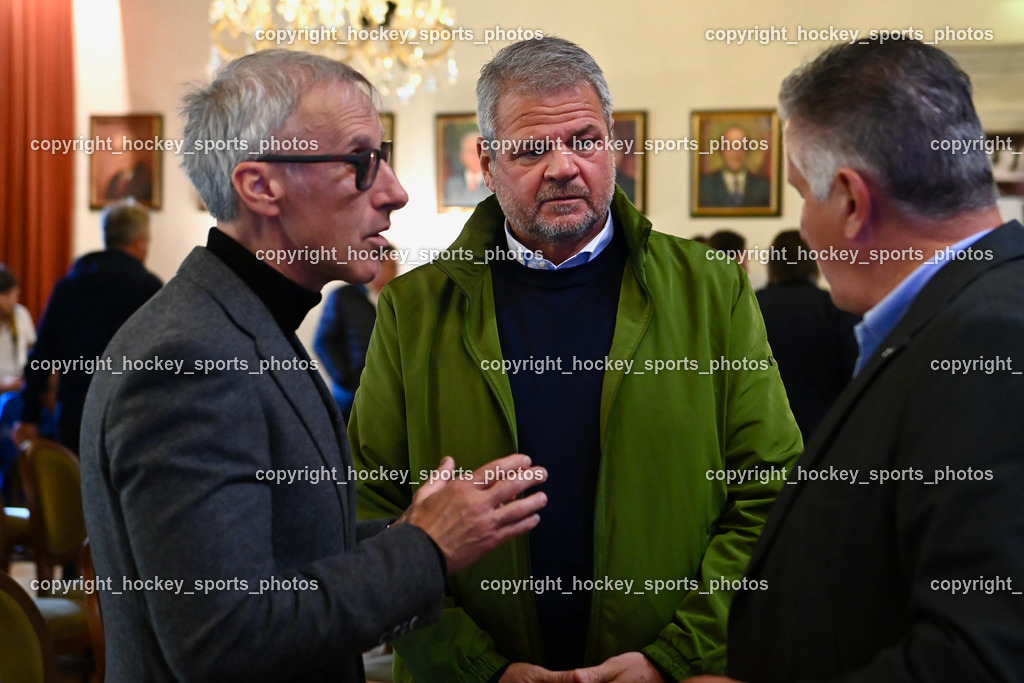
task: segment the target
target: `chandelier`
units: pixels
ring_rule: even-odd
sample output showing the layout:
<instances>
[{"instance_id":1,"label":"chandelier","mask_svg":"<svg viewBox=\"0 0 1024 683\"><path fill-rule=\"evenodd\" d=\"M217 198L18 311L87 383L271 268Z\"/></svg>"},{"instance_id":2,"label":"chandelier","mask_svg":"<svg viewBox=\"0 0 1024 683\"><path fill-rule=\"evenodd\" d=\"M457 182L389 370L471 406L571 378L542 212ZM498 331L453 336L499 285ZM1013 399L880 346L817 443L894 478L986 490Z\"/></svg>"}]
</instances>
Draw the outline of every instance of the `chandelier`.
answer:
<instances>
[{"instance_id":1,"label":"chandelier","mask_svg":"<svg viewBox=\"0 0 1024 683\"><path fill-rule=\"evenodd\" d=\"M341 61L357 69L373 83L383 95L395 94L405 102L422 86L433 93L441 83L454 83L458 74L452 44L462 33L454 28L454 12L437 0L212 0L209 13L213 50L211 66L214 70L225 61L263 49L283 48L309 51Z\"/></svg>"}]
</instances>

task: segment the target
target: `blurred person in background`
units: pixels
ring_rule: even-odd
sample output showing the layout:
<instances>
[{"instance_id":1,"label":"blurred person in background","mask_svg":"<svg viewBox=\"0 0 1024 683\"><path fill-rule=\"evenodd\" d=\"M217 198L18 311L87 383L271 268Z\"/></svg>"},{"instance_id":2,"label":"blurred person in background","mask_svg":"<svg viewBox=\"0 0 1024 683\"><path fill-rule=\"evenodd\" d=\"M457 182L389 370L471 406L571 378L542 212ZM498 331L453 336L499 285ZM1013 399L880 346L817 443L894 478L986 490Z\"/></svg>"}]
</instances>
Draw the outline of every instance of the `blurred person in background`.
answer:
<instances>
[{"instance_id":1,"label":"blurred person in background","mask_svg":"<svg viewBox=\"0 0 1024 683\"><path fill-rule=\"evenodd\" d=\"M345 284L335 289L328 295L314 341L314 347L332 381L332 393L346 422L349 417L355 392L358 387L376 317L376 307L381 290L398 272L398 250L389 243L381 252L379 273L365 285Z\"/></svg>"},{"instance_id":2,"label":"blurred person in background","mask_svg":"<svg viewBox=\"0 0 1024 683\"><path fill-rule=\"evenodd\" d=\"M19 303L20 289L19 279L4 265L0 263L0 489L6 501L11 501L8 472L17 454L16 444L13 438L13 429L21 414L21 400L18 391L22 388L24 369L27 363L29 350L37 338L31 315L27 309Z\"/></svg>"},{"instance_id":3,"label":"blurred person in background","mask_svg":"<svg viewBox=\"0 0 1024 683\"><path fill-rule=\"evenodd\" d=\"M797 229L780 232L773 242L768 265L768 286L756 293L773 355L778 362L792 410L806 442L828 409L849 382L856 362L858 351L853 329L859 317L838 309L832 302L829 293L815 285L820 273Z\"/></svg>"},{"instance_id":4,"label":"blurred person in background","mask_svg":"<svg viewBox=\"0 0 1024 683\"><path fill-rule=\"evenodd\" d=\"M746 240L742 235L730 230L719 230L709 236L704 243L711 248L724 252L743 267L744 271L749 271L749 267L746 256Z\"/></svg>"},{"instance_id":5,"label":"blurred person in background","mask_svg":"<svg viewBox=\"0 0 1024 683\"><path fill-rule=\"evenodd\" d=\"M132 199L106 206L101 219L105 249L84 255L73 264L68 274L56 284L47 303L41 322L37 341L30 355L22 396L23 406L21 419L15 430L16 441L38 436L53 363L79 361L79 365L59 373L57 379L57 418L60 442L77 455L83 408L87 392L95 374L81 363L101 357L106 346L125 321L160 289L162 281L144 267L151 240L148 211ZM113 365L118 365L121 359L115 359Z\"/></svg>"},{"instance_id":6,"label":"blurred person in background","mask_svg":"<svg viewBox=\"0 0 1024 683\"><path fill-rule=\"evenodd\" d=\"M23 386L23 372L28 360L28 352L36 340L36 333L31 315L27 309L19 303L20 283L16 276L4 265L0 263L0 394L18 390Z\"/></svg>"}]
</instances>

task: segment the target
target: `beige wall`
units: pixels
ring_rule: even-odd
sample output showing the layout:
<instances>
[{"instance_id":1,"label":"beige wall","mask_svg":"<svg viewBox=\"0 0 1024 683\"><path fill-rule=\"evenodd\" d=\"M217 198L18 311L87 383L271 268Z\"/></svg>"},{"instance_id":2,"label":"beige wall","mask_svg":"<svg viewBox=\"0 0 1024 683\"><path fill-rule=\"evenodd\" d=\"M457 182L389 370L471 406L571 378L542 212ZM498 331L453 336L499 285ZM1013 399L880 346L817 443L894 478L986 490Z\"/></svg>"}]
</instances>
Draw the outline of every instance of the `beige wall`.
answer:
<instances>
[{"instance_id":1,"label":"beige wall","mask_svg":"<svg viewBox=\"0 0 1024 683\"><path fill-rule=\"evenodd\" d=\"M689 112L694 109L774 107L778 84L787 73L823 48L825 43L727 45L705 39L707 29L786 26L791 38L797 28L890 29L918 28L930 39L937 27L992 29L995 45L1024 44L1024 0L978 0L970 4L957 0L873 0L841 6L805 1L755 3L729 0L697 4L658 0L639 2L522 0L512 3L489 0L446 0L457 12L456 22L480 36L487 27L537 29L573 40L591 52L606 72L617 108L647 110L650 138L685 138L689 133ZM165 136L180 138L182 125L176 110L186 82L205 79L209 52L206 0L122 0L119 6L116 0L77 0L78 133L88 136L88 116L99 113L162 112ZM437 213L434 184L434 116L438 113L470 112L475 108L473 89L478 68L505 42L482 45L459 43L455 46L461 77L456 85L434 93L421 92L405 105L391 99L385 106L396 114L396 169L411 198L408 207L395 214L389 236L400 248L444 247L457 235L465 215ZM800 198L786 187L780 218L724 220L688 216L689 158L682 152L648 155L648 214L659 231L686 236L728 227L746 234L749 246L766 246L778 230L798 225ZM195 196L174 155L163 156L164 208L153 217L154 239L149 266L166 280L194 245L203 243L212 219L195 208ZM98 212L88 210L86 198L87 166L83 156L76 165L75 254L99 247ZM310 314L299 336L308 342L319 315ZM756 286L764 281L763 268L756 265L750 274ZM1024 72L1024 63L1016 65L1015 73Z\"/></svg>"}]
</instances>

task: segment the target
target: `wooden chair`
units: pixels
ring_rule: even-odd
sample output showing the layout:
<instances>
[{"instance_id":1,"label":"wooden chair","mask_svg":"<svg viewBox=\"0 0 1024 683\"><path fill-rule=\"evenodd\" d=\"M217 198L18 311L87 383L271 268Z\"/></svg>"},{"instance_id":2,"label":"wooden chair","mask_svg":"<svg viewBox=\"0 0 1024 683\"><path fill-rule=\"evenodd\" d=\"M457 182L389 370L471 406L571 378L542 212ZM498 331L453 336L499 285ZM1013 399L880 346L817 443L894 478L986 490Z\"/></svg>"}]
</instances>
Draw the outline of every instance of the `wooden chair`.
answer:
<instances>
[{"instance_id":1,"label":"wooden chair","mask_svg":"<svg viewBox=\"0 0 1024 683\"><path fill-rule=\"evenodd\" d=\"M28 509L20 507L3 507L3 513L0 523L6 528L0 541L0 552L2 556L0 560L0 571L9 572L11 558L16 557L24 559L31 559L31 552L32 542Z\"/></svg>"},{"instance_id":2,"label":"wooden chair","mask_svg":"<svg viewBox=\"0 0 1024 683\"><path fill-rule=\"evenodd\" d=\"M0 679L6 683L53 683L56 679L56 664L53 645L40 612L27 592L8 574L0 572Z\"/></svg>"},{"instance_id":3,"label":"wooden chair","mask_svg":"<svg viewBox=\"0 0 1024 683\"><path fill-rule=\"evenodd\" d=\"M99 683L105 680L105 636L102 621L98 589L86 593L85 597L94 667L93 679ZM85 540L82 553L83 575L87 582L96 585L96 576L88 539Z\"/></svg>"},{"instance_id":4,"label":"wooden chair","mask_svg":"<svg viewBox=\"0 0 1024 683\"><path fill-rule=\"evenodd\" d=\"M66 448L57 442L39 438L27 441L21 445L20 461L24 493L29 513L29 520L38 578L40 582L52 579L54 566L71 565L80 567L82 546L86 536L81 490L81 477L78 459ZM39 595L46 594L41 585Z\"/></svg>"},{"instance_id":5,"label":"wooden chair","mask_svg":"<svg viewBox=\"0 0 1024 683\"><path fill-rule=\"evenodd\" d=\"M86 596L78 592L63 596L35 597L34 601L41 615L53 645L58 669L62 671L73 672L84 677L91 676L95 669L94 657L92 650L92 636Z\"/></svg>"},{"instance_id":6,"label":"wooden chair","mask_svg":"<svg viewBox=\"0 0 1024 683\"><path fill-rule=\"evenodd\" d=\"M20 461L24 493L29 512L29 519L39 587L36 602L53 641L59 668L90 675L95 670L86 593L80 591L52 596L47 589L54 576L54 566L68 566L81 567L82 551L86 536L80 484L81 478L78 460L68 449L58 443L42 438L28 441L21 445ZM62 579L73 579L78 577L62 575Z\"/></svg>"},{"instance_id":7,"label":"wooden chair","mask_svg":"<svg viewBox=\"0 0 1024 683\"><path fill-rule=\"evenodd\" d=\"M2 494L0 494L0 507L3 513L0 517L0 570L9 574L11 557L16 555L25 558L31 558L31 547L32 541L28 509L24 507L14 507L6 506ZM17 471L15 462L11 467L12 479L17 480L18 476L13 476Z\"/></svg>"}]
</instances>

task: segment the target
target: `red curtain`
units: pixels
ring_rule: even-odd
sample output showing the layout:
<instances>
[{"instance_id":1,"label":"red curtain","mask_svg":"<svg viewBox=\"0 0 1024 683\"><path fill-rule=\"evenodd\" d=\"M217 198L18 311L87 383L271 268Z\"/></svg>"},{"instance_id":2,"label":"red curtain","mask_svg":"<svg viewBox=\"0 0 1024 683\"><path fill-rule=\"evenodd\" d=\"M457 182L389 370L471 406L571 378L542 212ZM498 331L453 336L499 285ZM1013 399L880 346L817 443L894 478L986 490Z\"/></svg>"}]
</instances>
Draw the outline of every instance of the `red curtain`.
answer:
<instances>
[{"instance_id":1,"label":"red curtain","mask_svg":"<svg viewBox=\"0 0 1024 683\"><path fill-rule=\"evenodd\" d=\"M68 267L71 254L74 154L55 154L31 149L33 140L74 140L74 102L73 11L72 0L0 0L0 85L5 91L0 106L0 258L21 280L22 300L37 322L52 288Z\"/></svg>"}]
</instances>

